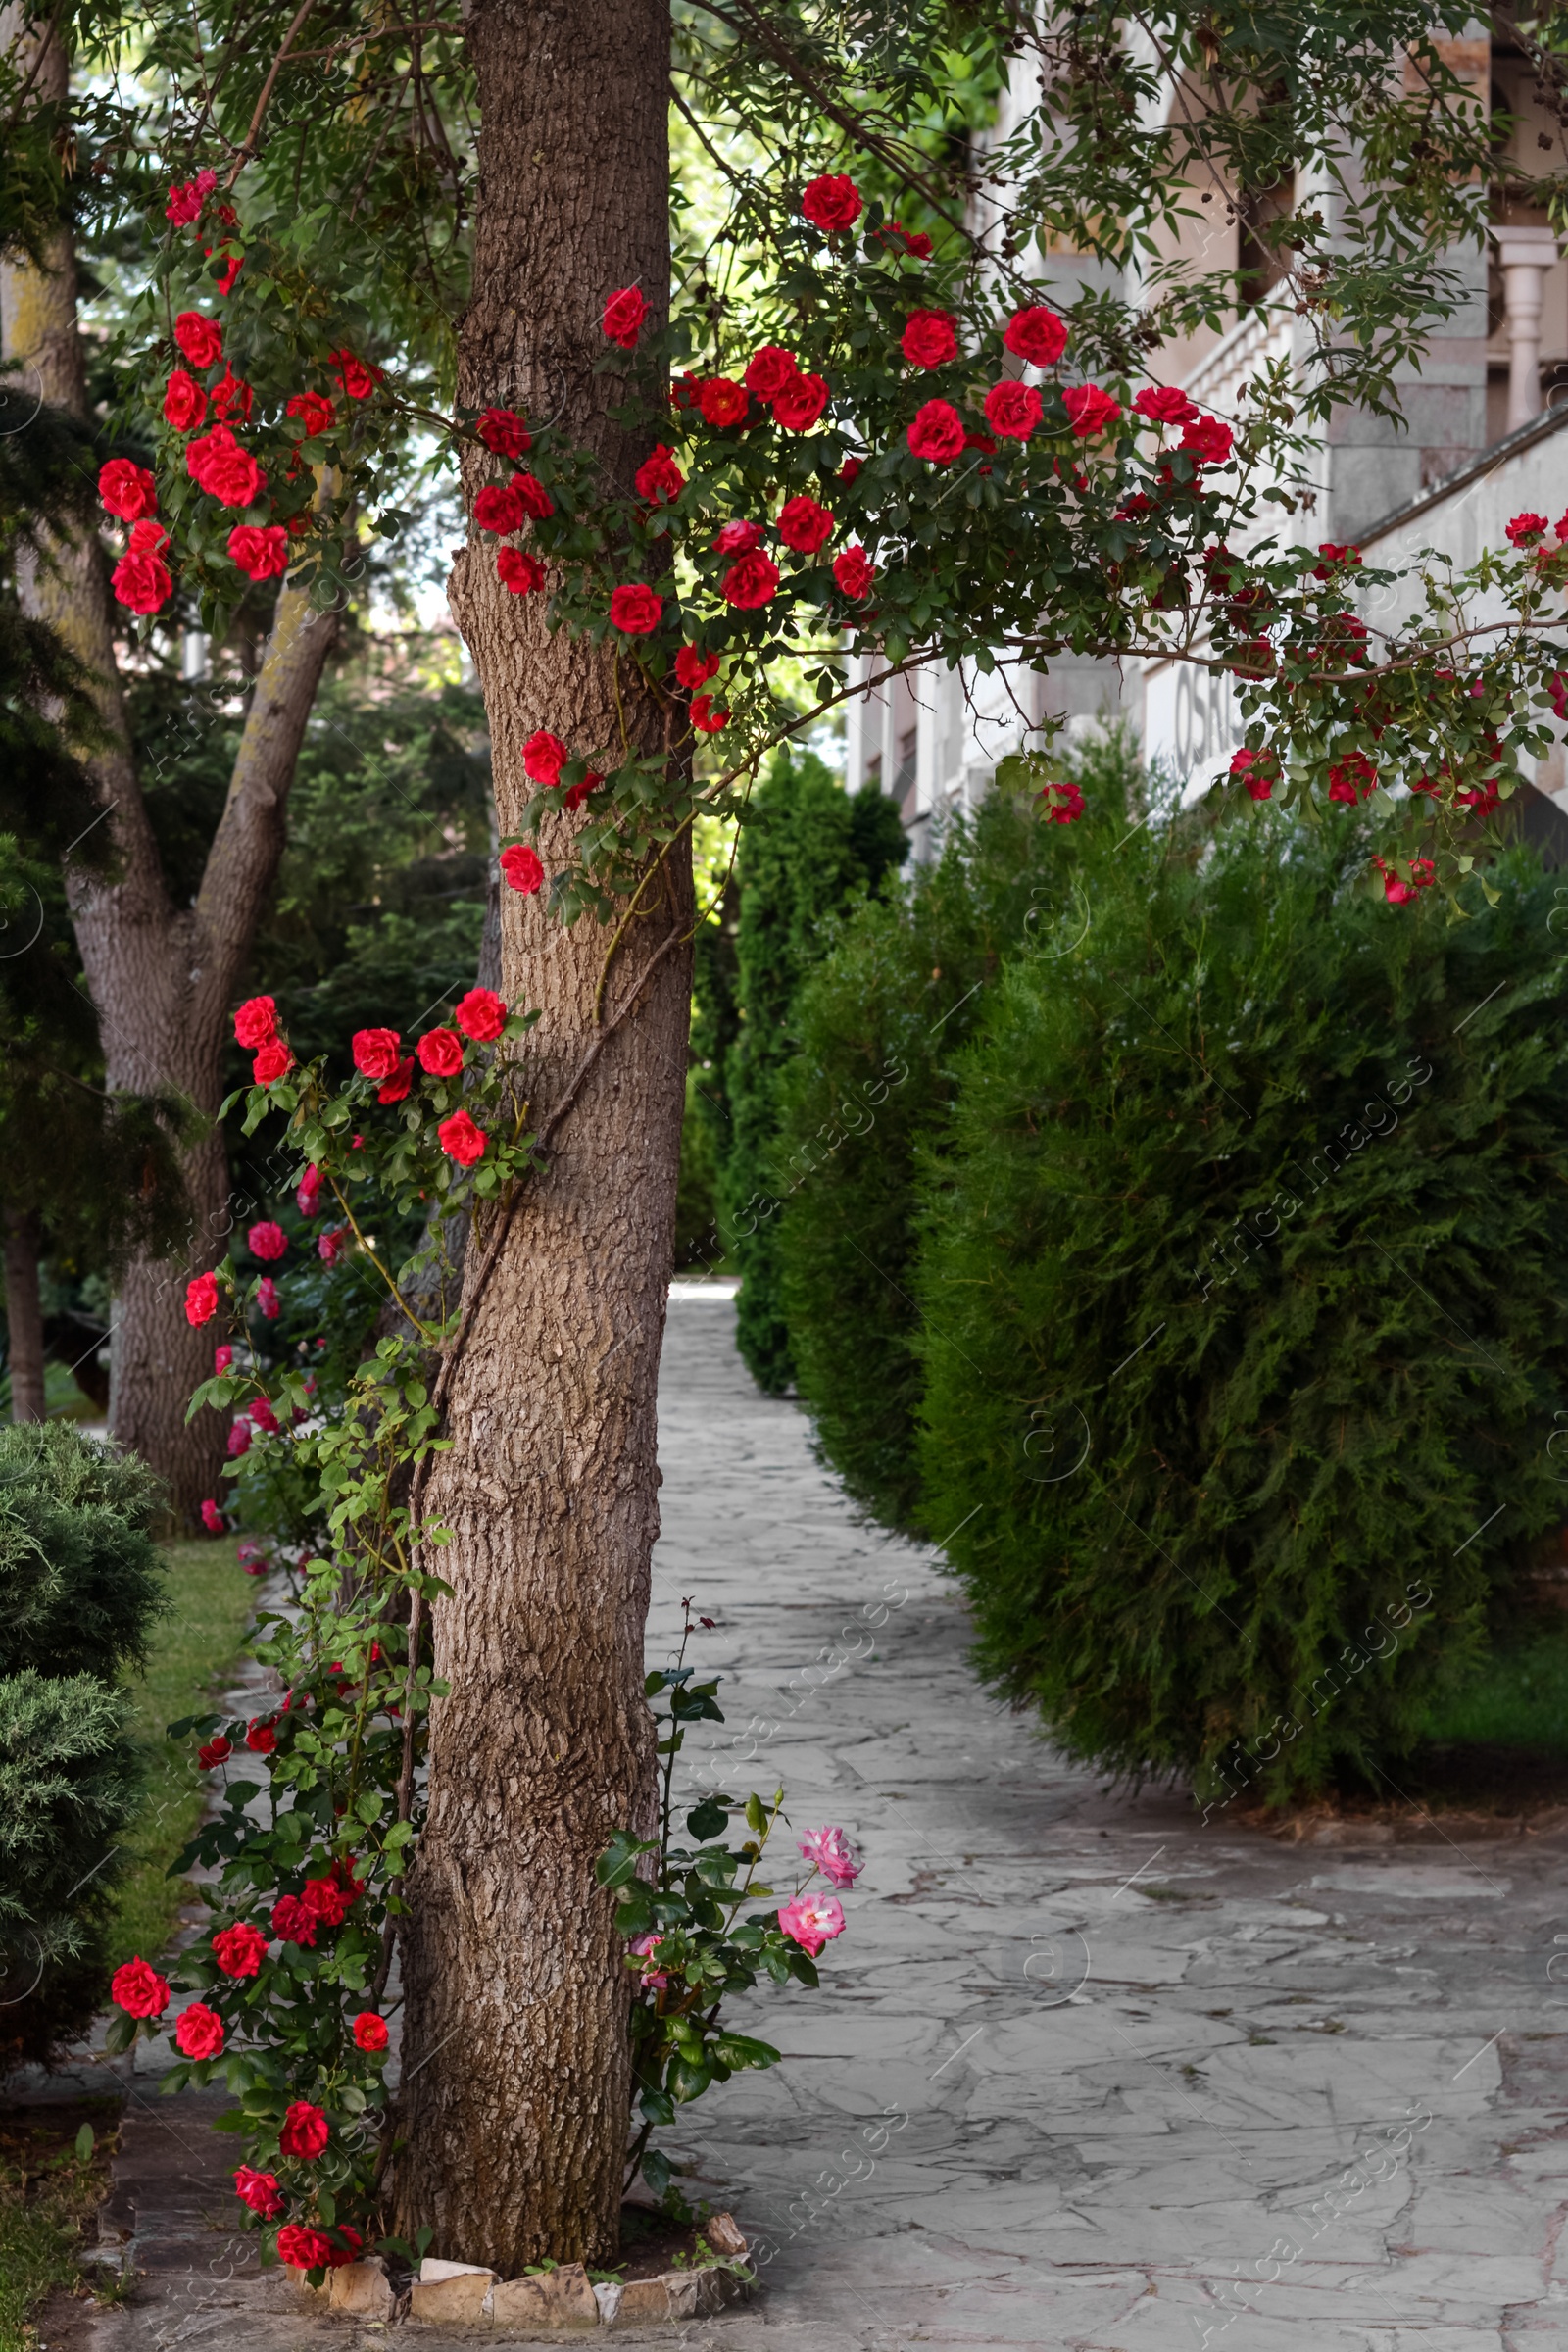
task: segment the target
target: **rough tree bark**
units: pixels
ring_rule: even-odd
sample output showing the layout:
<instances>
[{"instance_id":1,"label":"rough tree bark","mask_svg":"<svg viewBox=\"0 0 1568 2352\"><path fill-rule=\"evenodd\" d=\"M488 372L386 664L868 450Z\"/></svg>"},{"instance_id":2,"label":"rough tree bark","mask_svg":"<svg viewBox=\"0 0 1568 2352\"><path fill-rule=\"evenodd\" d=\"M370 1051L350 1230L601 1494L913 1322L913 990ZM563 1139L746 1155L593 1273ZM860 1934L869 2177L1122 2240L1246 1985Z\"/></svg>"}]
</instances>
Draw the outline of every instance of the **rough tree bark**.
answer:
<instances>
[{"instance_id":1,"label":"rough tree bark","mask_svg":"<svg viewBox=\"0 0 1568 2352\"><path fill-rule=\"evenodd\" d=\"M689 995L690 858L675 855L615 956L604 997L607 1023L635 997L635 1009L605 1043L552 1149L548 1172L523 1191L451 1389L449 1436L425 1507L454 1539L430 1559L456 1590L433 1612L433 1661L452 1692L432 1714L428 1817L412 1878L399 2210L404 2226L434 2225L434 2251L514 2273L539 2258L606 2260L614 2250L628 2120L627 1973L593 1865L612 1827L652 1821L654 1733L641 1687L650 1556L657 1534L656 1388L671 1255ZM560 417L625 487L640 455L608 416L625 387L594 372L606 295L637 283L662 323L668 302L666 115L670 34L664 0L479 0L466 21L482 121L473 302L463 325L461 396ZM509 596L482 543L458 560L450 597L485 692L502 828L514 832L527 791L520 745L542 723L584 753L619 741L614 655L544 628L537 599ZM611 935L587 920L564 932L534 899L507 896L502 931L505 994L544 1011L521 1061L531 1124L545 1124L601 1035L594 1005ZM632 662L620 660L618 702L635 747L663 746L663 723ZM467 1251L468 1299L486 1251Z\"/></svg>"},{"instance_id":2,"label":"rough tree bark","mask_svg":"<svg viewBox=\"0 0 1568 2352\"><path fill-rule=\"evenodd\" d=\"M45 1417L45 1350L39 1271L41 1240L38 1219L34 1213L9 1208L4 1211L4 1278L8 1343L7 1363L11 1381L11 1418L15 1423L42 1421Z\"/></svg>"},{"instance_id":3,"label":"rough tree bark","mask_svg":"<svg viewBox=\"0 0 1568 2352\"><path fill-rule=\"evenodd\" d=\"M128 1093L178 1092L210 1118L218 1108L228 1010L284 845L286 802L301 741L338 623L296 589L285 587L253 696L224 811L194 906L180 909L171 900L129 749L114 645L115 612L101 545L86 538L52 549L50 563L25 568L19 585L26 608L50 622L89 668L113 745L89 761L115 842L118 871L108 883L67 875L77 941L100 1025L108 1087ZM189 1393L212 1369L211 1339L187 1325L183 1311L184 1281L221 1255L232 1220L222 1138L214 1124L183 1162L192 1214L188 1263L133 1261L116 1296L111 1352L111 1428L168 1482L173 1513L189 1526L222 1469L224 1432L216 1413L183 1421ZM0 331L6 356L25 364L35 398L84 419L87 408L73 242L64 229L53 239L45 270L21 261L0 268ZM57 40L47 33L47 51L33 85L36 103L65 102L68 62ZM16 42L21 12L11 9L0 22Z\"/></svg>"}]
</instances>

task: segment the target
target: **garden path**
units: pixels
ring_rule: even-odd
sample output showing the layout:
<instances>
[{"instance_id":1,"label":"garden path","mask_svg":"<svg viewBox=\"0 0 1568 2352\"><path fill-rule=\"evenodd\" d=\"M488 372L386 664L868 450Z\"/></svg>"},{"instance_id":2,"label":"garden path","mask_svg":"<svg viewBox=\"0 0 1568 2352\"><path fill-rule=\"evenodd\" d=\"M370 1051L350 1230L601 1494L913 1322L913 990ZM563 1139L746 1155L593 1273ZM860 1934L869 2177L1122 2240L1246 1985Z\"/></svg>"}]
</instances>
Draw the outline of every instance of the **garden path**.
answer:
<instances>
[{"instance_id":1,"label":"garden path","mask_svg":"<svg viewBox=\"0 0 1568 2352\"><path fill-rule=\"evenodd\" d=\"M1564 1835L1455 1843L1431 1822L1421 1840L1366 1849L1290 1845L1159 1793L1115 1797L988 1698L966 1668L963 1608L930 1557L861 1527L811 1456L798 1408L758 1396L737 1361L726 1305L679 1288L672 1300L662 1394L662 1513L649 1657L674 1637L682 1592L718 1622L699 1656L726 1676L717 1770L731 1790L785 1785L796 1827L842 1821L866 1850L845 1936L822 1955L823 1993L760 1993L743 2022L786 2052L779 2069L736 2078L681 2119L693 2192L728 2205L775 2245L759 2310L713 2332L715 2344L894 2352L911 2344L1082 2352L1528 2352L1568 2338L1568 1985L1547 1981L1554 1937L1568 1981Z\"/></svg>"},{"instance_id":2,"label":"garden path","mask_svg":"<svg viewBox=\"0 0 1568 2352\"><path fill-rule=\"evenodd\" d=\"M1568 2343L1567 1991L1546 1978L1556 1936L1568 1953L1562 1834L1481 1842L1445 1838L1367 1850L1290 1846L1158 1793L1116 1797L984 1694L964 1664L964 1612L931 1556L861 1526L812 1458L800 1410L757 1395L733 1351L731 1307L716 1289L678 1285L672 1297L662 1392L662 1537L656 1557L650 1662L668 1655L687 1592L712 1619L699 1661L722 1674L726 1725L687 1758L734 1791L785 1783L795 1827L842 1821L868 1856L843 1937L824 1954L822 1993L760 1991L737 2022L781 2046L785 2064L715 2089L668 2136L688 2166L687 2191L732 2207L764 2244L764 2291L752 2311L622 2339L727 2352L900 2352L911 2345L1074 2352L1528 2352ZM105 2352L286 2352L385 2343L384 2331L301 2316L292 2289L255 2277L253 2243L228 2235L224 2140L190 2099L160 2104L134 2082L117 2193L151 2276L128 2311L51 2316L50 2342ZM458 2344L421 2328L408 2342Z\"/></svg>"}]
</instances>

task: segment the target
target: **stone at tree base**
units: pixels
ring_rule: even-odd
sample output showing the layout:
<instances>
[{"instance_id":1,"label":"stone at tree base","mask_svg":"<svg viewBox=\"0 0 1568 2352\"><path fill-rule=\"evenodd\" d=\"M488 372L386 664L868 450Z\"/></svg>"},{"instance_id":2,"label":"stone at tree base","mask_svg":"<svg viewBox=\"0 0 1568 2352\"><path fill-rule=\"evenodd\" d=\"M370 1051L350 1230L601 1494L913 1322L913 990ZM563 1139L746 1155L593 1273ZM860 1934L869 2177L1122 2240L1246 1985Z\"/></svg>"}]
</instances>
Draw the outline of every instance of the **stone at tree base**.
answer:
<instances>
[{"instance_id":1,"label":"stone at tree base","mask_svg":"<svg viewBox=\"0 0 1568 2352\"><path fill-rule=\"evenodd\" d=\"M744 2258L749 2252L748 2240L732 2215L726 2211L712 2213L701 2226L701 2235L716 2254L730 2258Z\"/></svg>"},{"instance_id":2,"label":"stone at tree base","mask_svg":"<svg viewBox=\"0 0 1568 2352\"><path fill-rule=\"evenodd\" d=\"M485 2304L495 2280L495 2273L487 2268L426 2258L412 2289L410 2312L415 2320L460 2325L479 2323L485 2315Z\"/></svg>"},{"instance_id":3,"label":"stone at tree base","mask_svg":"<svg viewBox=\"0 0 1568 2352\"><path fill-rule=\"evenodd\" d=\"M599 2305L582 2264L565 2264L551 2272L498 2282L493 2289L490 2314L495 2325L515 2328L529 2326L563 2329L595 2328L600 2323Z\"/></svg>"},{"instance_id":4,"label":"stone at tree base","mask_svg":"<svg viewBox=\"0 0 1568 2352\"><path fill-rule=\"evenodd\" d=\"M382 2260L376 2255L331 2270L326 2280L327 2300L330 2310L374 2321L390 2322L394 2315L396 2299Z\"/></svg>"}]
</instances>

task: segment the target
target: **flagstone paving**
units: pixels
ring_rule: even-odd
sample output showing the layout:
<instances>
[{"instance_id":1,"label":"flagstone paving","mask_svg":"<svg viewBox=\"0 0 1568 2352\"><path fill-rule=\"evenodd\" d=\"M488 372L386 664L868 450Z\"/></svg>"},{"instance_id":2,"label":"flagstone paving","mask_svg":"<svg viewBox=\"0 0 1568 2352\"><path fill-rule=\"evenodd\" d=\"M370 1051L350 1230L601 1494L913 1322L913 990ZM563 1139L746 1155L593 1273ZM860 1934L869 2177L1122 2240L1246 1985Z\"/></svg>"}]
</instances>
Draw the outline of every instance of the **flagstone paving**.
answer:
<instances>
[{"instance_id":1,"label":"flagstone paving","mask_svg":"<svg viewBox=\"0 0 1568 2352\"><path fill-rule=\"evenodd\" d=\"M1288 1845L1160 1792L1111 1793L987 1696L966 1668L964 1612L937 1558L862 1526L810 1454L808 1423L792 1403L758 1396L733 1351L731 1306L711 1289L675 1287L661 1389L663 1535L656 1555L649 1661L671 1650L685 1592L715 1622L697 1656L721 1675L726 1723L684 1758L687 1788L785 1788L793 1829L842 1822L867 1854L843 1936L823 1954L821 1993L760 1991L734 2022L778 2045L785 2063L715 2089L667 2135L690 2193L732 2208L761 2242L763 2290L751 2311L623 2338L740 2352L900 2352L907 2345L1081 2352L1535 2352L1568 2345L1568 1916L1563 1833L1458 1842L1430 1823L1415 1841L1362 1851ZM132 2307L50 2334L97 2352L170 2352L176 2343L270 2352L384 2340L384 2331L302 2317L282 2282L261 2282L218 2194L231 2148L186 2100L132 2104L119 2192L152 2275Z\"/></svg>"}]
</instances>

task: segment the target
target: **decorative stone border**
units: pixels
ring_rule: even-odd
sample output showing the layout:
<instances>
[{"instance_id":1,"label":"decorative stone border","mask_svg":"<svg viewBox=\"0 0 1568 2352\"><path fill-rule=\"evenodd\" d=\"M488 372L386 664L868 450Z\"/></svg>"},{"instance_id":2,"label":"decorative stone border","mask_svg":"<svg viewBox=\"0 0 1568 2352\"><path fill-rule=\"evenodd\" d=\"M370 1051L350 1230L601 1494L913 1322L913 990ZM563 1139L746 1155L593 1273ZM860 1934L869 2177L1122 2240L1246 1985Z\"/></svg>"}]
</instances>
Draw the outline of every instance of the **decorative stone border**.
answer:
<instances>
[{"instance_id":1,"label":"decorative stone border","mask_svg":"<svg viewBox=\"0 0 1568 2352\"><path fill-rule=\"evenodd\" d=\"M489 2268L425 2258L407 2297L397 2294L378 2255L331 2271L320 2288L308 2291L336 2313L392 2325L408 2321L482 2330L497 2328L576 2332L711 2316L750 2297L756 2277L744 2267L749 2243L731 2215L718 2212L702 2223L702 2234L723 2259L714 2264L669 2271L649 2278L592 2284L582 2264L564 2264L552 2271L502 2281Z\"/></svg>"}]
</instances>

